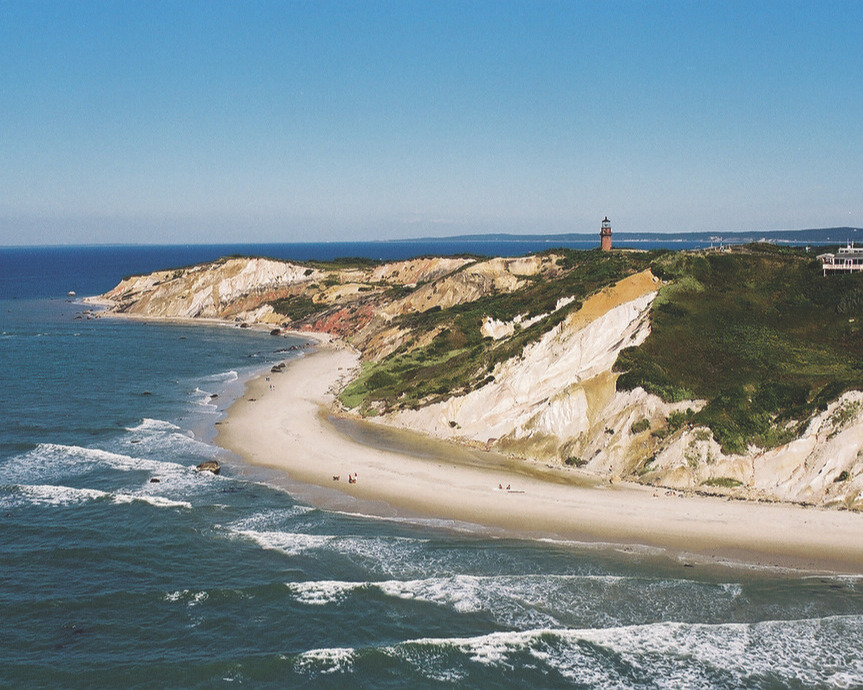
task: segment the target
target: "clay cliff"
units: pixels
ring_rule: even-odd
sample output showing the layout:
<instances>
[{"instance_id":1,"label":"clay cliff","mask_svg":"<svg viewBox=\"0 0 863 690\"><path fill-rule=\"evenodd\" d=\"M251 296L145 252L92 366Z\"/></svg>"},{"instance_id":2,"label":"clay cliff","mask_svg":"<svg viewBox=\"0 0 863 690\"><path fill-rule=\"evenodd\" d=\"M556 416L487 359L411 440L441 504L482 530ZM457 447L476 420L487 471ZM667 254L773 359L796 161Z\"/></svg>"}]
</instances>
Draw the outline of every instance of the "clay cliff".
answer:
<instances>
[{"instance_id":1,"label":"clay cliff","mask_svg":"<svg viewBox=\"0 0 863 690\"><path fill-rule=\"evenodd\" d=\"M660 293L672 284L650 272L650 256L605 257L550 252L516 259L428 258L388 263L348 261L331 264L304 264L259 258L227 258L214 263L127 278L102 297L110 313L149 318L217 319L239 325L262 324L270 328L327 332L343 338L359 352L363 367L341 398L345 406L378 421L544 463L562 465L610 479L623 478L669 488L725 494L741 498L788 501L863 509L863 393L848 390L806 420L796 420L802 432L786 443L767 448L751 445L743 454L724 451L709 427L691 422L707 401L687 398L670 403L640 387L618 390L615 366L623 350L640 347L651 333L651 314Z\"/></svg>"}]
</instances>

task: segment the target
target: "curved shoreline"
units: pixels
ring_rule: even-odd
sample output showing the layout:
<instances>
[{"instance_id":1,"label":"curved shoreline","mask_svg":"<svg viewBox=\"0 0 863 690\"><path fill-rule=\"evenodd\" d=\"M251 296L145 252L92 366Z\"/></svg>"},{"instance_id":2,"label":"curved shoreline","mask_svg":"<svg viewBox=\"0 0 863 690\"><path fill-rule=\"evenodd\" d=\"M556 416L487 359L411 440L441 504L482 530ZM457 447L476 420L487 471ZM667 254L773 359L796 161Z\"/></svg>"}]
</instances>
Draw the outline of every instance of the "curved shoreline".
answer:
<instances>
[{"instance_id":1,"label":"curved shoreline","mask_svg":"<svg viewBox=\"0 0 863 690\"><path fill-rule=\"evenodd\" d=\"M465 462L454 449L449 457L436 446L434 453L405 453L361 443L338 430L327 415L336 393L358 365L357 354L329 342L326 335L301 333L320 342L316 349L289 363L282 373L262 375L251 382L245 394L233 403L218 429L216 442L250 463L285 471L293 480L336 490L365 502L381 502L412 515L446 519L498 528L517 535L625 545L640 545L752 564L821 571L863 574L863 516L855 513L779 504L764 504L697 496L669 496L662 490L631 483L581 486L558 473L519 471L483 458L478 462ZM357 474L357 482L348 484L348 475Z\"/></svg>"}]
</instances>

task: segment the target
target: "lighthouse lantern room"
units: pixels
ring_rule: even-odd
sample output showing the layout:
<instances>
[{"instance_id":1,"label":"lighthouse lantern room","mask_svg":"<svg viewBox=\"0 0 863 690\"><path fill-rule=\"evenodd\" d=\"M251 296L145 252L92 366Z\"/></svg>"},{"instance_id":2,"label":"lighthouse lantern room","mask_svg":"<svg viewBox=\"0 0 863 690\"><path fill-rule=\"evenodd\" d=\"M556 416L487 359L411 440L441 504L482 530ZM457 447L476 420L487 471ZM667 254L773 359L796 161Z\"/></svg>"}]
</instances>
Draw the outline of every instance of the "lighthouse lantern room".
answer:
<instances>
[{"instance_id":1,"label":"lighthouse lantern room","mask_svg":"<svg viewBox=\"0 0 863 690\"><path fill-rule=\"evenodd\" d=\"M611 224L607 216L602 222L600 235L601 241L601 251L608 251L612 249L612 233Z\"/></svg>"}]
</instances>

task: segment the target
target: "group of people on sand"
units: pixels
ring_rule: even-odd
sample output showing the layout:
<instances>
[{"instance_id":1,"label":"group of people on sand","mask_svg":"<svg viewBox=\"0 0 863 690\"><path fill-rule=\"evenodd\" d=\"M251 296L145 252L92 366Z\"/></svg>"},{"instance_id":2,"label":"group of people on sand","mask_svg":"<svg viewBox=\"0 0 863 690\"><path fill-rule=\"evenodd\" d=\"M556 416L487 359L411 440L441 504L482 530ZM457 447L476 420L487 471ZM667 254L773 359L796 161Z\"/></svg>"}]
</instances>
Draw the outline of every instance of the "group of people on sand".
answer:
<instances>
[{"instance_id":1,"label":"group of people on sand","mask_svg":"<svg viewBox=\"0 0 863 690\"><path fill-rule=\"evenodd\" d=\"M666 496L683 498L685 493L676 491L672 489L667 489L664 494ZM658 491L654 490L653 494L653 498L660 498Z\"/></svg>"},{"instance_id":2,"label":"group of people on sand","mask_svg":"<svg viewBox=\"0 0 863 690\"><path fill-rule=\"evenodd\" d=\"M507 484L506 489L507 491L511 490L511 485L509 484ZM504 488L502 484L499 484L498 487L499 490L503 490Z\"/></svg>"},{"instance_id":3,"label":"group of people on sand","mask_svg":"<svg viewBox=\"0 0 863 690\"><path fill-rule=\"evenodd\" d=\"M348 475L348 480L349 484L353 484L357 483L357 475L355 472L353 475L351 474Z\"/></svg>"}]
</instances>

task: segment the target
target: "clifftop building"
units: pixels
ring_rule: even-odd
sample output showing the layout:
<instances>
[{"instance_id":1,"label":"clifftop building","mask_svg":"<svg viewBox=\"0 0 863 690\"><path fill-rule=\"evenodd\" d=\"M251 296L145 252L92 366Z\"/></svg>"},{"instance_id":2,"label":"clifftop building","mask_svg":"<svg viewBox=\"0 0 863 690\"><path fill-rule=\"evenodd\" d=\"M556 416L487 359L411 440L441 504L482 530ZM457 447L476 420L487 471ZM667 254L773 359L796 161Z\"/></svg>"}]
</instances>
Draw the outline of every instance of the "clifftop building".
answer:
<instances>
[{"instance_id":1,"label":"clifftop building","mask_svg":"<svg viewBox=\"0 0 863 690\"><path fill-rule=\"evenodd\" d=\"M602 251L608 251L612 249L612 233L611 224L608 218L606 216L602 222L600 235L601 241L600 247Z\"/></svg>"},{"instance_id":2,"label":"clifftop building","mask_svg":"<svg viewBox=\"0 0 863 690\"><path fill-rule=\"evenodd\" d=\"M826 276L830 272L852 272L863 271L863 248L855 247L852 242L845 247L839 247L838 254L828 253L820 254L817 258L821 260L822 264L823 275Z\"/></svg>"}]
</instances>

